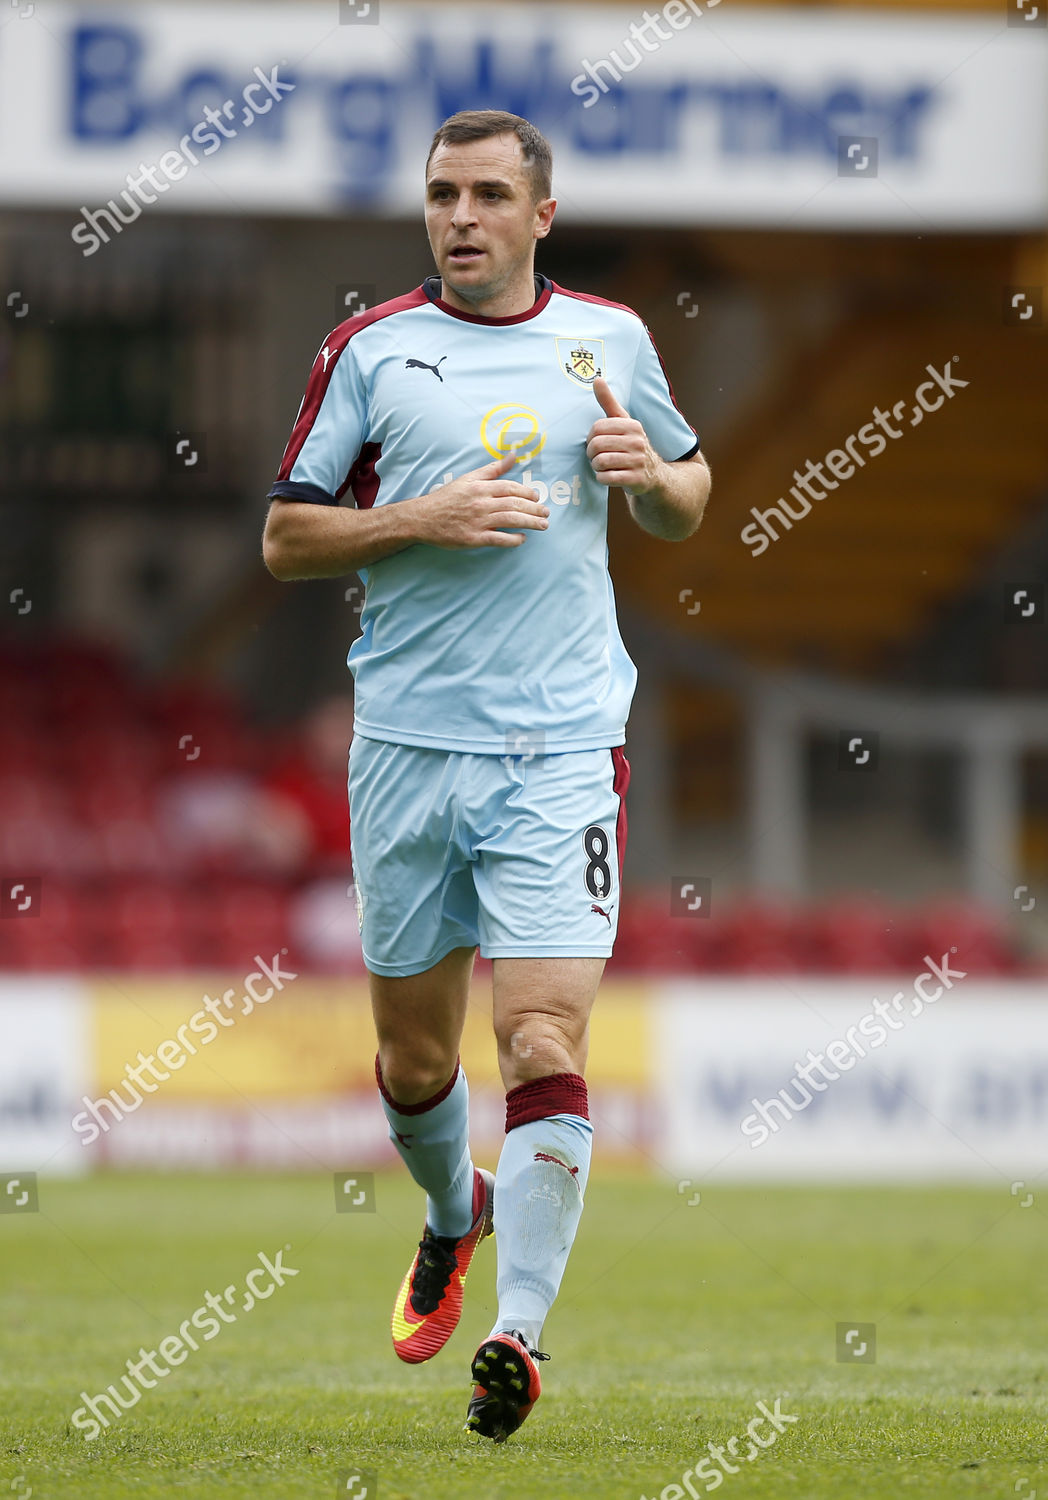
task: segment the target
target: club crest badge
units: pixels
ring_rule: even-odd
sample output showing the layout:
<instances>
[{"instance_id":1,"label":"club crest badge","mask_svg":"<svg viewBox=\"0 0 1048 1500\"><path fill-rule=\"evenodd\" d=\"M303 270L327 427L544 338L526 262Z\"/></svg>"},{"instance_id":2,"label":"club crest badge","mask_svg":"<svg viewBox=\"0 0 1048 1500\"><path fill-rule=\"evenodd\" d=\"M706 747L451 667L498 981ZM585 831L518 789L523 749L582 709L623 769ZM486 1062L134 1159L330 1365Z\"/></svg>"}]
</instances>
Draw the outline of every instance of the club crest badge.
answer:
<instances>
[{"instance_id":1,"label":"club crest badge","mask_svg":"<svg viewBox=\"0 0 1048 1500\"><path fill-rule=\"evenodd\" d=\"M604 340L600 339L574 338L555 336L558 366L569 379L584 385L591 385L596 377L605 374Z\"/></svg>"}]
</instances>

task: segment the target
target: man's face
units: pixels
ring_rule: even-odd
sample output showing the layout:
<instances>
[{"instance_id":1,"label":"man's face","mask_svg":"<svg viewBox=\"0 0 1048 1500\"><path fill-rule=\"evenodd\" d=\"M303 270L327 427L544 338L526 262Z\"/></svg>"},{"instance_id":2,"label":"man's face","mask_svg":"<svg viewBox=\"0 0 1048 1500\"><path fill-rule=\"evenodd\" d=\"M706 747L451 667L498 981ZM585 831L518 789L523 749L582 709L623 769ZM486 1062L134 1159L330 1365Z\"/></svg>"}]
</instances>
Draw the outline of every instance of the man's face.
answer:
<instances>
[{"instance_id":1,"label":"man's face","mask_svg":"<svg viewBox=\"0 0 1048 1500\"><path fill-rule=\"evenodd\" d=\"M429 164L426 188L426 224L431 247L442 282L469 304L481 304L500 294L522 276L531 274L535 241L549 231L556 205L552 198L533 202L530 179L522 163L522 146L516 135L510 132L489 139L438 147Z\"/></svg>"}]
</instances>

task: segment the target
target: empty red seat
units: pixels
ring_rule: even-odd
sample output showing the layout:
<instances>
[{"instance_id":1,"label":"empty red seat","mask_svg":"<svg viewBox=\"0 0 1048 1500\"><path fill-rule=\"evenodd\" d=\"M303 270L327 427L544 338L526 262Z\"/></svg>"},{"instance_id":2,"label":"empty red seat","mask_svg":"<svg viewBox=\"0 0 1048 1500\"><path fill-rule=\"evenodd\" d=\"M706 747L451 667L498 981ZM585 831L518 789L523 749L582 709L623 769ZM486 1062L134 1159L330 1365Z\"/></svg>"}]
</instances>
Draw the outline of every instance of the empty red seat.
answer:
<instances>
[{"instance_id":1,"label":"empty red seat","mask_svg":"<svg viewBox=\"0 0 1048 1500\"><path fill-rule=\"evenodd\" d=\"M37 972L69 972L90 966L94 957L94 933L80 888L44 875L32 893L32 904L25 915L6 915L1 923L6 959L13 969Z\"/></svg>"},{"instance_id":2,"label":"empty red seat","mask_svg":"<svg viewBox=\"0 0 1048 1500\"><path fill-rule=\"evenodd\" d=\"M94 779L123 779L148 783L156 779L162 764L161 750L150 727L133 716L109 722L77 726L66 735L55 754L60 756L63 775L73 785L89 784Z\"/></svg>"},{"instance_id":3,"label":"empty red seat","mask_svg":"<svg viewBox=\"0 0 1048 1500\"><path fill-rule=\"evenodd\" d=\"M289 945L289 893L284 887L258 882L218 883L212 890L207 923L207 936L215 951L224 962L235 967L253 963L256 954L268 959Z\"/></svg>"},{"instance_id":4,"label":"empty red seat","mask_svg":"<svg viewBox=\"0 0 1048 1500\"><path fill-rule=\"evenodd\" d=\"M720 911L715 907L709 920L718 925L720 941L719 959L724 971L740 973L799 972L805 965L805 957L797 942L796 914L792 908L778 901L755 900L751 902L726 904Z\"/></svg>"},{"instance_id":5,"label":"empty red seat","mask_svg":"<svg viewBox=\"0 0 1048 1500\"><path fill-rule=\"evenodd\" d=\"M198 956L190 943L180 934L175 932L162 936L143 931L125 929L113 932L105 951L105 967L114 971L162 974L192 971L199 967Z\"/></svg>"},{"instance_id":6,"label":"empty red seat","mask_svg":"<svg viewBox=\"0 0 1048 1500\"><path fill-rule=\"evenodd\" d=\"M876 901L861 897L848 897L833 901L809 913L803 920L804 937L811 973L894 973L902 964L900 949L901 934L898 922L892 910Z\"/></svg>"},{"instance_id":7,"label":"empty red seat","mask_svg":"<svg viewBox=\"0 0 1048 1500\"><path fill-rule=\"evenodd\" d=\"M956 958L957 966L970 973L1001 974L1012 972L1019 966L1017 948L1004 919L983 906L961 897L936 900L904 915L901 926L908 967L917 972L923 967L926 955L938 961L946 952Z\"/></svg>"}]
</instances>

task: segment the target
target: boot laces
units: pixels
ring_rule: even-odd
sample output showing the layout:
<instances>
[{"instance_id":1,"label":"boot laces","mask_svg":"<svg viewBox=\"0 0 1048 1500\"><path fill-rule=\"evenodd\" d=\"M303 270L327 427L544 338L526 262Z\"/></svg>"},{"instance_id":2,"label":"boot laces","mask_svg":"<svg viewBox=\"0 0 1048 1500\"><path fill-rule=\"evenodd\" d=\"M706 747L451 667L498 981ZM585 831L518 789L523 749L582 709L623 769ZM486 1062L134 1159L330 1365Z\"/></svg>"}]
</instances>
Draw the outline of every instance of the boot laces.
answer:
<instances>
[{"instance_id":1,"label":"boot laces","mask_svg":"<svg viewBox=\"0 0 1048 1500\"><path fill-rule=\"evenodd\" d=\"M541 1352L531 1347L523 1334L518 1331L513 1331L511 1336L515 1338L522 1344L529 1354L532 1359L536 1361L548 1361L551 1357L550 1353Z\"/></svg>"},{"instance_id":2,"label":"boot laces","mask_svg":"<svg viewBox=\"0 0 1048 1500\"><path fill-rule=\"evenodd\" d=\"M412 1281L411 1305L416 1313L425 1317L435 1311L443 1297L452 1276L458 1265L454 1252L444 1246L437 1237L426 1232L419 1244L419 1253Z\"/></svg>"}]
</instances>

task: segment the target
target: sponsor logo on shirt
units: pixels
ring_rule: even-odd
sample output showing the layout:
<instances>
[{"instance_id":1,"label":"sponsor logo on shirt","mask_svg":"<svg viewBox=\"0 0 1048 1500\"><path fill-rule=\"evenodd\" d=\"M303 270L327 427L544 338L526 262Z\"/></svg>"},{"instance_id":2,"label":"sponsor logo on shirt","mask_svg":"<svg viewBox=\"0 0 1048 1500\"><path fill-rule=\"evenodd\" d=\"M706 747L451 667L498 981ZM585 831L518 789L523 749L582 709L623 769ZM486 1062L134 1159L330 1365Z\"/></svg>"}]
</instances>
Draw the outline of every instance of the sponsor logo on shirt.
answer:
<instances>
[{"instance_id":1,"label":"sponsor logo on shirt","mask_svg":"<svg viewBox=\"0 0 1048 1500\"><path fill-rule=\"evenodd\" d=\"M518 464L534 459L545 445L547 436L541 416L535 410L518 403L503 403L490 409L481 419L480 436L486 450L497 459L516 452Z\"/></svg>"}]
</instances>

